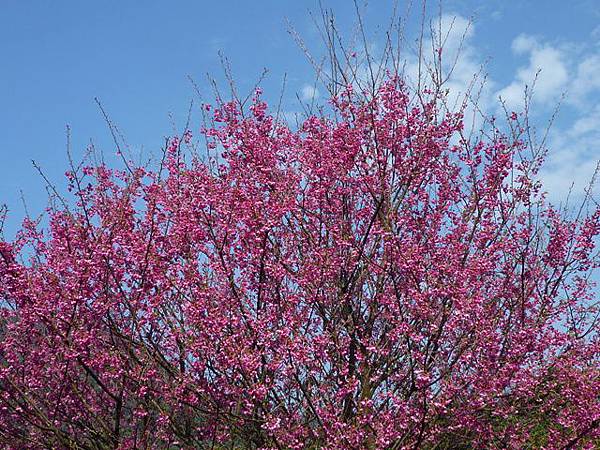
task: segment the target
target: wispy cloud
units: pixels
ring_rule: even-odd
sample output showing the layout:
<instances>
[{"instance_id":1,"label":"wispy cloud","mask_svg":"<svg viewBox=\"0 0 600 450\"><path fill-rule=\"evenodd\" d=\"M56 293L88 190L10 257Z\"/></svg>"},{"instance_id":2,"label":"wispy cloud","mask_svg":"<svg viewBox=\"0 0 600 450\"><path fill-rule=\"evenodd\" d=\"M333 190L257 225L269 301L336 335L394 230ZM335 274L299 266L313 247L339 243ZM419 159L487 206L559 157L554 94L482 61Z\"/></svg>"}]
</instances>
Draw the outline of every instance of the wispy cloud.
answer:
<instances>
[{"instance_id":1,"label":"wispy cloud","mask_svg":"<svg viewBox=\"0 0 600 450\"><path fill-rule=\"evenodd\" d=\"M464 101L468 105L464 111L465 128L470 129L476 129L481 126L483 119L480 111L490 110L493 102L493 94L496 85L492 79L484 76L486 58L479 50L475 44L476 28L474 23L463 15L447 13L441 16L438 22L433 23L432 29L435 35L425 41L422 46L425 52L419 74L418 54L408 60L406 67L406 74L408 81L414 85L420 76L427 83L428 72L434 65L434 59L438 57L430 50L442 43L442 73L444 80L443 88L447 90L446 100L450 110L456 110Z\"/></svg>"},{"instance_id":2,"label":"wispy cloud","mask_svg":"<svg viewBox=\"0 0 600 450\"><path fill-rule=\"evenodd\" d=\"M552 201L557 202L565 198L571 188L573 196L581 195L594 173L600 153L600 26L591 33L589 42L571 42L522 33L517 35L510 45L514 57L505 62L514 68L512 76L503 82L486 72L487 57L478 44L480 30L467 18L459 14L443 14L438 23L432 22L433 35L422 44L425 52L420 68L416 54L407 57L404 73L408 82L415 86L420 74L426 80L437 56L430 51L437 46L432 41L443 43L442 72L448 76L444 82L449 108L457 108L466 98L465 128L476 130L483 124L483 116L502 115L503 110L500 98L509 110L522 111L524 107L525 89L533 87L533 97L530 105L531 123L543 128L545 121L554 111L564 94L564 102L559 117L549 132L546 144L548 151L547 163L540 175ZM306 84L300 90L300 98L304 101L316 100L321 95L314 85ZM367 78L366 68L358 65L358 79ZM374 48L372 55L376 61L377 52ZM358 62L365 55L358 53Z\"/></svg>"},{"instance_id":3,"label":"wispy cloud","mask_svg":"<svg viewBox=\"0 0 600 450\"><path fill-rule=\"evenodd\" d=\"M567 59L565 53L559 48L541 42L536 38L522 33L512 42L512 50L517 55L526 55L528 59L528 64L517 69L514 80L507 86L498 91L497 95L502 98L508 108L514 110L522 109L524 105L524 93L527 86L531 87L535 81L534 101L544 106L552 106L558 102L562 93L566 89L569 79L569 74L567 68Z\"/></svg>"},{"instance_id":4,"label":"wispy cloud","mask_svg":"<svg viewBox=\"0 0 600 450\"><path fill-rule=\"evenodd\" d=\"M597 103L598 99L592 97L600 91L600 51L594 54L586 55L578 64L572 79L572 83L569 92L568 100L580 108L584 108L591 103Z\"/></svg>"},{"instance_id":5,"label":"wispy cloud","mask_svg":"<svg viewBox=\"0 0 600 450\"><path fill-rule=\"evenodd\" d=\"M551 130L548 146L549 151L547 161L541 173L544 186L553 201L562 201L571 188L574 196L582 195L590 182L600 159L600 104L590 111L580 115L569 126L562 128L557 127Z\"/></svg>"},{"instance_id":6,"label":"wispy cloud","mask_svg":"<svg viewBox=\"0 0 600 450\"><path fill-rule=\"evenodd\" d=\"M519 110L523 108L525 86L531 86L535 82L531 107L531 113L537 118L550 114L564 93L564 104L560 114L561 120L550 131L547 143L548 155L546 165L541 173L542 180L551 200L555 202L563 200L571 189L574 197L581 195L589 184L600 158L600 105L600 51L599 47L564 41L551 43L539 37L521 34L512 41L512 49L515 55L528 57L528 64L516 70L513 80L497 92L510 109ZM595 31L590 38L594 39Z\"/></svg>"},{"instance_id":7,"label":"wispy cloud","mask_svg":"<svg viewBox=\"0 0 600 450\"><path fill-rule=\"evenodd\" d=\"M305 84L302 88L300 92L300 97L303 101L310 102L316 100L320 97L320 93L318 89L313 85Z\"/></svg>"}]
</instances>

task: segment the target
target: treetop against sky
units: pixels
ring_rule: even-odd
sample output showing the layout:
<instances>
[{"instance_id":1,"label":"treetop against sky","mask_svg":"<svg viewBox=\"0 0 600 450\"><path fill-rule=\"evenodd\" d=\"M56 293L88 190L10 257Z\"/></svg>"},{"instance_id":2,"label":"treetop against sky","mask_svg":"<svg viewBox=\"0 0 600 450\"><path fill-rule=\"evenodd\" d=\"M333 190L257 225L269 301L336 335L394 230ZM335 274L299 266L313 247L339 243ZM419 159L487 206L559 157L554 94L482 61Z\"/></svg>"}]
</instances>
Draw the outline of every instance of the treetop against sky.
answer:
<instances>
[{"instance_id":1,"label":"treetop against sky","mask_svg":"<svg viewBox=\"0 0 600 450\"><path fill-rule=\"evenodd\" d=\"M598 448L600 436L600 306L592 276L599 267L600 204L585 186L596 170L600 51L595 3L577 2L569 7L539 2L485 3L485 7L450 1L422 9L399 2L395 10L344 2L312 14L296 3L227 3L209 6L117 3L100 6L7 4L3 30L10 105L1 122L7 126L2 194L13 214L0 241L0 446L10 448L134 449L138 448L261 449ZM31 216L19 209L16 197L21 182ZM401 16L401 33L386 35L386 24ZM562 207L573 183L571 210ZM582 18L578 26L565 26L570 18ZM20 164L33 158L33 173Z\"/></svg>"},{"instance_id":2,"label":"treetop against sky","mask_svg":"<svg viewBox=\"0 0 600 450\"><path fill-rule=\"evenodd\" d=\"M94 98L98 98L125 136L134 153L147 155L159 149L165 137L184 126L191 98L199 99L187 76L193 77L206 103L212 101L212 88L204 76L208 73L226 86L220 65L220 50L227 56L240 91L249 92L265 66L270 71L262 83L267 100L277 105L285 73L286 83L282 106L289 115L302 110L296 98L324 100L325 90L315 82L314 72L287 31L290 23L317 56L323 53L323 44L309 12L318 19L318 2L306 1L143 2L120 1L96 3L69 1L54 2L5 0L0 7L0 54L4 62L0 77L0 122L4 134L0 150L0 197L10 208L5 231L11 236L24 215L21 190L32 215L40 214L46 205L45 183L30 162L35 159L53 183L64 187L63 167L67 164L65 126L70 124L74 156L80 158L91 141L104 152L108 161L115 158L112 139ZM555 202L564 198L572 182L580 193L594 171L600 137L600 5L595 0L556 1L486 1L452 0L443 2L443 15L456 19L447 47L453 51L471 18L473 23L468 27L452 86L461 90L483 63L489 75L480 103L491 112L498 112L497 96L501 95L512 109L522 108L523 90L539 72L531 113L542 130L564 92L566 96L547 141L551 151L542 177ZM383 45L383 31L387 26L394 2L370 2L362 11L374 55ZM327 1L323 6L333 8L340 31L350 36L357 18L352 1ZM407 43L417 37L420 7L414 1L407 28ZM429 2L430 14L438 13L438 2ZM398 9L405 9L409 2L398 2Z\"/></svg>"}]
</instances>

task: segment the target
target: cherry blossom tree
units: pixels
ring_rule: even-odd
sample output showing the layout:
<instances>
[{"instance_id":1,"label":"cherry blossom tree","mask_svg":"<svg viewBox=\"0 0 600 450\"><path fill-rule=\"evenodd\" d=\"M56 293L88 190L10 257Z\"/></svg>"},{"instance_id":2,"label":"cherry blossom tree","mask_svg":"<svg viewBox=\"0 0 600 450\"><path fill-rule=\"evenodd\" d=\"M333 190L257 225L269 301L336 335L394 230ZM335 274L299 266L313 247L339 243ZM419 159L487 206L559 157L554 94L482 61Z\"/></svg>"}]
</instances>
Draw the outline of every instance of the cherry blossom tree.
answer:
<instances>
[{"instance_id":1,"label":"cherry blossom tree","mask_svg":"<svg viewBox=\"0 0 600 450\"><path fill-rule=\"evenodd\" d=\"M294 128L269 110L258 89L248 104L236 98L203 106L207 122L199 132L203 140L193 141L194 128L169 139L157 167L88 165L72 166L67 175L72 196L49 209L47 227L27 219L14 241L0 241L0 441L5 448L131 449L136 448L388 449L433 448L598 448L600 437L598 308L589 274L599 265L594 242L600 230L600 211L589 194L573 215L548 203L538 176L545 150L532 142L526 115L509 113L504 121L487 120L475 134L465 132L466 100L452 111L436 59L427 68L428 83L409 83L397 64L381 64L369 75L346 68L339 62L326 77L332 94L326 106ZM350 62L355 54L340 52Z\"/></svg>"}]
</instances>

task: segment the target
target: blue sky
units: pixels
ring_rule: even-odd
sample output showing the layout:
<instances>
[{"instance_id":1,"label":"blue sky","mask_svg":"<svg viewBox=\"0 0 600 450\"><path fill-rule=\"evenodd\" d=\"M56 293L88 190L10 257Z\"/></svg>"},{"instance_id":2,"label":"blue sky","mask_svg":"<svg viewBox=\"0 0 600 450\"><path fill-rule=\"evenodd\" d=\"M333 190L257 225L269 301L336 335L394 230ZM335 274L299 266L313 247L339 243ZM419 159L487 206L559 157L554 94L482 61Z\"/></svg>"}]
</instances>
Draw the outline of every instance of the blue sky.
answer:
<instances>
[{"instance_id":1,"label":"blue sky","mask_svg":"<svg viewBox=\"0 0 600 450\"><path fill-rule=\"evenodd\" d=\"M264 67L270 70L262 85L267 99L276 102L286 73L287 85L282 107L290 113L300 109L296 97L310 94L315 75L288 31L287 19L318 55L322 45L308 11L318 12L318 1L265 0L255 1L79 1L3 0L0 4L0 132L0 201L10 207L4 233L11 238L25 214L19 195L22 190L31 215L41 214L48 201L44 183L30 162L34 159L60 188L64 187L63 174L67 167L65 126L70 125L74 157L82 155L90 140L108 156L115 155L110 133L94 100L97 96L134 151L156 152L166 137L183 128L190 100L197 97L187 77L194 77L205 101L211 101L211 89L205 74L209 73L223 83L218 54L219 49L229 58L240 92L247 92L254 84ZM485 61L489 79L483 104L493 112L499 94L513 107L518 110L524 85L530 83L536 71L541 68L532 115L543 126L563 91L568 94L548 141L551 152L544 178L554 199L561 199L573 179L578 190L592 173L600 153L600 4L597 0L521 0L501 1L445 0L442 11L447 18L454 17L457 29L473 20L463 51L456 87ZM390 15L392 0L371 1L364 10L370 41L374 48L383 43L380 31ZM350 33L356 18L352 1L323 1L324 5L333 9L342 31ZM408 32L416 30L417 15L413 13Z\"/></svg>"}]
</instances>

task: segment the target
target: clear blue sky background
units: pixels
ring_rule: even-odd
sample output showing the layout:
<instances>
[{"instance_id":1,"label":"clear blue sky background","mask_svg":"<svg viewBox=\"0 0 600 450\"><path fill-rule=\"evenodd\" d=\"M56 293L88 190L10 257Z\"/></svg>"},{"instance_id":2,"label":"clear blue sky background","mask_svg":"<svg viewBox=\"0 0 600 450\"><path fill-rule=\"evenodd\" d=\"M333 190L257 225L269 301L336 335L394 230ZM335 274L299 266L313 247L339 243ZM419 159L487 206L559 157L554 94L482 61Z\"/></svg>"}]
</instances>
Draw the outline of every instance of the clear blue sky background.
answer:
<instances>
[{"instance_id":1,"label":"clear blue sky background","mask_svg":"<svg viewBox=\"0 0 600 450\"><path fill-rule=\"evenodd\" d=\"M181 130L191 98L196 96L187 76L194 77L208 102L212 97L205 73L223 80L217 50L222 50L230 60L241 91L249 90L265 66L270 72L263 84L267 99L278 99L284 73L289 75L284 107L289 112L299 108L294 96L315 80L310 67L287 31L287 18L317 53L321 44L308 11L318 11L317 0L195 1L69 1L0 0L0 203L6 203L10 210L4 233L11 238L24 215L19 193L22 189L32 216L42 212L47 201L44 183L31 164L34 159L57 185L64 186L63 174L68 164L65 151L65 125L71 125L74 155L81 155L91 138L107 154L114 154L109 132L93 98L98 97L134 149L157 150L165 137L173 133L169 112ZM590 173L590 162L599 155L594 143L598 142L600 125L600 2L596 0L486 0L444 1L444 12L466 18L474 16L474 27L468 41L467 59L477 63L490 58L487 67L492 83L489 95L505 94L512 97L539 64L548 78L542 86L538 117L545 117L561 91L575 92L563 109L551 142L563 149L550 161L549 184L559 197L564 191L564 177L580 178ZM367 5L365 15L373 44L383 43L377 29L387 22L393 1L377 0ZM343 31L349 31L355 19L353 1L323 0L324 5L333 9Z\"/></svg>"}]
</instances>

